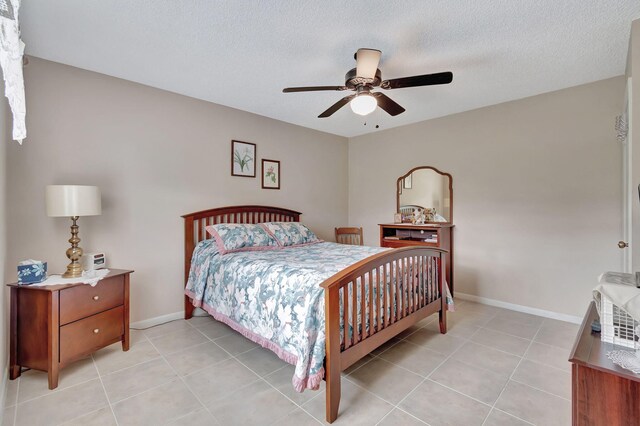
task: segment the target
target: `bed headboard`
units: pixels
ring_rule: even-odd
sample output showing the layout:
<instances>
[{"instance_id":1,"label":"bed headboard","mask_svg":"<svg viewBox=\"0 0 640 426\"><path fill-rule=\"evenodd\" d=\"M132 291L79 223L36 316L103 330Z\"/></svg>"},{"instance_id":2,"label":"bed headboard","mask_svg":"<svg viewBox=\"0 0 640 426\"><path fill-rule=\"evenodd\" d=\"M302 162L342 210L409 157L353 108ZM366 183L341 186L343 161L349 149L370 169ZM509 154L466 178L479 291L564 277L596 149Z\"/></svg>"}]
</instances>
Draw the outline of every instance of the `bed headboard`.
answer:
<instances>
[{"instance_id":1,"label":"bed headboard","mask_svg":"<svg viewBox=\"0 0 640 426\"><path fill-rule=\"evenodd\" d=\"M182 216L185 221L184 245L185 249L185 286L187 281L190 268L191 257L196 246L202 240L207 239L206 226L223 223L250 223L248 224L267 222L288 222L299 221L301 213L296 211L282 208L268 206L247 205L243 206L231 206L211 209L188 214Z\"/></svg>"}]
</instances>

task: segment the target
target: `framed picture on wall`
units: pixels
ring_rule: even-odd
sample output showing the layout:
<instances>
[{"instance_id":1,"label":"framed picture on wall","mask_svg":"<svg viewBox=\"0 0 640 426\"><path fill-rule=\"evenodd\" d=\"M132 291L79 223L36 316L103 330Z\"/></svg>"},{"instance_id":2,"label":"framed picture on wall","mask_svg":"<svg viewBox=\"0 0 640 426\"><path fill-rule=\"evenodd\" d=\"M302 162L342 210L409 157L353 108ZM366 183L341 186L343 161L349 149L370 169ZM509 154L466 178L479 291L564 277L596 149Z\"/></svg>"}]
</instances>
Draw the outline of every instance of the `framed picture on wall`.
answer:
<instances>
[{"instance_id":1,"label":"framed picture on wall","mask_svg":"<svg viewBox=\"0 0 640 426\"><path fill-rule=\"evenodd\" d=\"M411 189L412 187L412 174L410 174L410 175L403 179L403 187L406 189Z\"/></svg>"},{"instance_id":2,"label":"framed picture on wall","mask_svg":"<svg viewBox=\"0 0 640 426\"><path fill-rule=\"evenodd\" d=\"M262 189L280 189L280 161L274 160L262 159Z\"/></svg>"},{"instance_id":3,"label":"framed picture on wall","mask_svg":"<svg viewBox=\"0 0 640 426\"><path fill-rule=\"evenodd\" d=\"M256 144L247 142L232 140L231 151L231 165L232 167L231 172L232 176L251 177L256 177Z\"/></svg>"}]
</instances>

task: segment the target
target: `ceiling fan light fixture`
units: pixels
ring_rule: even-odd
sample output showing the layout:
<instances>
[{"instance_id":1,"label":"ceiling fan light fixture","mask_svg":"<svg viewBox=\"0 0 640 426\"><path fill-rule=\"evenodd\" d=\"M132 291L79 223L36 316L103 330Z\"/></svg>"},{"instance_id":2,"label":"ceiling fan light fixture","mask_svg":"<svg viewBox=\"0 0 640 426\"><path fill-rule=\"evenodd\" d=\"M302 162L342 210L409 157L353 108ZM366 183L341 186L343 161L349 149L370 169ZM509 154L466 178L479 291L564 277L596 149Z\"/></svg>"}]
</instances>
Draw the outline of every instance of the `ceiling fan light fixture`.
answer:
<instances>
[{"instance_id":1,"label":"ceiling fan light fixture","mask_svg":"<svg viewBox=\"0 0 640 426\"><path fill-rule=\"evenodd\" d=\"M367 93L362 93L357 96L350 102L350 106L353 112L359 115L365 116L373 112L376 108L378 106L376 98L371 95Z\"/></svg>"}]
</instances>

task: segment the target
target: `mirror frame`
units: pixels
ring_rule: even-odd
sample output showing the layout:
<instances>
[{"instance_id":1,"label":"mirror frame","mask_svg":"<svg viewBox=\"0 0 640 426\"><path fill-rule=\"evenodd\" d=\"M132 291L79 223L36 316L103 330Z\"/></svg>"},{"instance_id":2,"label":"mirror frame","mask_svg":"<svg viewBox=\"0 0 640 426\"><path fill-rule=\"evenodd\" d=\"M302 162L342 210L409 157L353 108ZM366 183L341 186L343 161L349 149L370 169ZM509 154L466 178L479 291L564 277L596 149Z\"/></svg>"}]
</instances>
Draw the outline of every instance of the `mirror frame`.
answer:
<instances>
[{"instance_id":1,"label":"mirror frame","mask_svg":"<svg viewBox=\"0 0 640 426\"><path fill-rule=\"evenodd\" d=\"M432 170L441 175L448 177L449 181L450 203L450 216L448 222L425 222L425 224L446 224L448 225L453 223L453 198L452 178L451 174L441 171L434 167L428 166L420 166L412 169L404 175L400 176L397 180L396 191L396 213L400 213L400 198L401 186L405 178L409 176L414 172L418 170L424 169L428 169Z\"/></svg>"}]
</instances>

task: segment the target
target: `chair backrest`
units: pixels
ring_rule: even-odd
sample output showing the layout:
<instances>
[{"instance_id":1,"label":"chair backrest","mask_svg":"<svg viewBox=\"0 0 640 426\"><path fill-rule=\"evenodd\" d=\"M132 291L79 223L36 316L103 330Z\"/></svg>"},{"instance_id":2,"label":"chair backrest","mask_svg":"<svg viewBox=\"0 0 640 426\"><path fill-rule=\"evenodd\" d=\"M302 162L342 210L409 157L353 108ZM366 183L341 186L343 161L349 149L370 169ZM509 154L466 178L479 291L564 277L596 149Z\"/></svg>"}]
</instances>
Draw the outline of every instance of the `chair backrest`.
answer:
<instances>
[{"instance_id":1,"label":"chair backrest","mask_svg":"<svg viewBox=\"0 0 640 426\"><path fill-rule=\"evenodd\" d=\"M335 235L337 243L353 245L363 245L363 229L356 227L343 227L339 228L335 228Z\"/></svg>"}]
</instances>

